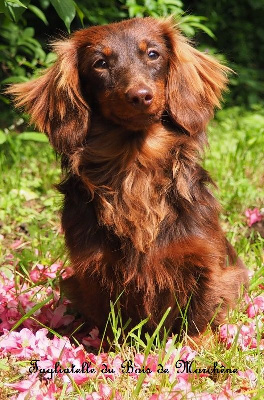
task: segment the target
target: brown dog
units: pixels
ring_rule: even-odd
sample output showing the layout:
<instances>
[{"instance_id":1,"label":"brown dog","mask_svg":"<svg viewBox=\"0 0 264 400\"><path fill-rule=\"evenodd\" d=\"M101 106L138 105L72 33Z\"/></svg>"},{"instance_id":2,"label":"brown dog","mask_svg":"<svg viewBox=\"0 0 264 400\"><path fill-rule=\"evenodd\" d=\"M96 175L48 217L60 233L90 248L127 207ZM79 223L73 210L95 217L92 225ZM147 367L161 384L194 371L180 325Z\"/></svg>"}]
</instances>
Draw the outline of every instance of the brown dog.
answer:
<instances>
[{"instance_id":1,"label":"brown dog","mask_svg":"<svg viewBox=\"0 0 264 400\"><path fill-rule=\"evenodd\" d=\"M120 302L124 319L131 317L134 324L149 316L149 329L154 328L168 307L173 307L164 325L178 333L182 323L181 316L187 311L188 333L194 336L204 331L211 320L213 329L223 321L228 307L233 306L238 298L241 285L247 282L246 270L225 238L218 221L219 207L207 185L212 183L210 176L199 164L199 155L207 142L205 132L206 126L226 86L228 69L212 58L194 49L169 20L145 18L79 30L68 40L55 43L58 59L54 66L36 80L11 86L7 91L15 96L17 106L23 106L41 131L46 132L56 151L61 154L68 175L58 188L65 196L62 219L66 242L75 275L66 282L72 298L78 309L91 324L103 329L108 316L110 300L115 300L122 291Z\"/></svg>"}]
</instances>

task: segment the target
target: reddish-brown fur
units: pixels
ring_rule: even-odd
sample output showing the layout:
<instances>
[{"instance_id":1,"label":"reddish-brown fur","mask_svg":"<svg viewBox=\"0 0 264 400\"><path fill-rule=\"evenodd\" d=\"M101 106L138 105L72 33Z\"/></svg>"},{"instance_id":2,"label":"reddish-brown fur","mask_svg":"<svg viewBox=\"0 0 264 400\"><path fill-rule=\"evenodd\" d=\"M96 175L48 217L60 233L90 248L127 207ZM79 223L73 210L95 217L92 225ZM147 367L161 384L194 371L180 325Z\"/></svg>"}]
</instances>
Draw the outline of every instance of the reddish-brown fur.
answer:
<instances>
[{"instance_id":1,"label":"reddish-brown fur","mask_svg":"<svg viewBox=\"0 0 264 400\"><path fill-rule=\"evenodd\" d=\"M108 315L110 300L114 301L121 292L120 302L124 319L131 317L134 324L149 316L149 329L154 328L168 307L173 307L165 324L175 332L180 331L181 315L187 307L188 333L194 336L204 331L211 319L215 328L224 318L228 308L233 306L238 298L241 285L247 282L246 270L222 232L218 219L219 206L207 186L213 182L207 172L199 165L200 155L207 142L205 132L206 127L226 85L228 68L192 47L170 20L157 20L146 18L125 21L111 25L94 27L78 31L68 40L55 43L58 59L54 66L37 79L26 83L11 86L7 91L14 95L18 106L23 106L39 129L47 133L56 151L61 154L68 175L58 188L66 196L61 217L74 274L65 285L79 311L93 324L103 329Z\"/></svg>"}]
</instances>

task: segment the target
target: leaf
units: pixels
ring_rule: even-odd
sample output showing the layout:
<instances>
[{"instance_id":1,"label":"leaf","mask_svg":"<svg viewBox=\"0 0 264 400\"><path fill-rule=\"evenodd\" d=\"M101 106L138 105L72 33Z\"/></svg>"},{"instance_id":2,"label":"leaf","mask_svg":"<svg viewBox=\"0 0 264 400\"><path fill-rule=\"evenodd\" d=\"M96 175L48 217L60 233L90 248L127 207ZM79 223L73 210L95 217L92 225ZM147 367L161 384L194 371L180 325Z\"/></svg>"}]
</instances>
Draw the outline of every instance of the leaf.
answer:
<instances>
[{"instance_id":1,"label":"leaf","mask_svg":"<svg viewBox=\"0 0 264 400\"><path fill-rule=\"evenodd\" d=\"M82 25L83 28L84 26L84 22L83 24L84 16L85 16L83 12L76 3L77 2L74 2L75 8L78 16Z\"/></svg>"},{"instance_id":2,"label":"leaf","mask_svg":"<svg viewBox=\"0 0 264 400\"><path fill-rule=\"evenodd\" d=\"M185 35L191 37L195 35L195 31L194 28L192 28L189 24L181 23L180 22L180 26Z\"/></svg>"},{"instance_id":3,"label":"leaf","mask_svg":"<svg viewBox=\"0 0 264 400\"><path fill-rule=\"evenodd\" d=\"M75 6L73 0L51 0L51 3L55 9L60 18L64 21L65 25L67 28L68 32L70 32L70 25L75 16L76 12Z\"/></svg>"},{"instance_id":4,"label":"leaf","mask_svg":"<svg viewBox=\"0 0 264 400\"><path fill-rule=\"evenodd\" d=\"M13 7L22 7L27 8L27 6L20 1L18 0L8 0L5 2L8 6L9 5Z\"/></svg>"},{"instance_id":5,"label":"leaf","mask_svg":"<svg viewBox=\"0 0 264 400\"><path fill-rule=\"evenodd\" d=\"M191 25L197 28L198 28L206 33L207 33L207 35L214 39L216 39L216 38L213 32L207 27L203 24L201 24L197 22L192 22Z\"/></svg>"},{"instance_id":6,"label":"leaf","mask_svg":"<svg viewBox=\"0 0 264 400\"><path fill-rule=\"evenodd\" d=\"M57 54L52 52L49 52L46 56L45 63L49 65L54 63L55 62L57 58Z\"/></svg>"},{"instance_id":7,"label":"leaf","mask_svg":"<svg viewBox=\"0 0 264 400\"><path fill-rule=\"evenodd\" d=\"M4 14L10 19L16 23L27 8L28 4L29 4L30 0L25 0L22 2L18 0L6 0L4 3Z\"/></svg>"},{"instance_id":8,"label":"leaf","mask_svg":"<svg viewBox=\"0 0 264 400\"><path fill-rule=\"evenodd\" d=\"M1 80L1 84L7 84L16 83L27 82L28 80L29 79L24 76L14 76L7 78L2 81Z\"/></svg>"},{"instance_id":9,"label":"leaf","mask_svg":"<svg viewBox=\"0 0 264 400\"><path fill-rule=\"evenodd\" d=\"M37 7L33 5L29 5L28 8L29 9L40 19L44 22L45 25L48 25L48 22L44 13Z\"/></svg>"},{"instance_id":10,"label":"leaf","mask_svg":"<svg viewBox=\"0 0 264 400\"><path fill-rule=\"evenodd\" d=\"M176 6L182 9L183 5L182 1L178 0L164 0L163 2L165 3L163 4Z\"/></svg>"},{"instance_id":11,"label":"leaf","mask_svg":"<svg viewBox=\"0 0 264 400\"><path fill-rule=\"evenodd\" d=\"M1 129L0 131L0 145L6 142L7 139L5 134Z\"/></svg>"},{"instance_id":12,"label":"leaf","mask_svg":"<svg viewBox=\"0 0 264 400\"><path fill-rule=\"evenodd\" d=\"M27 29L26 27L22 33L21 37L24 39L26 39L33 38L34 34L35 33L34 28L30 27L27 27Z\"/></svg>"},{"instance_id":13,"label":"leaf","mask_svg":"<svg viewBox=\"0 0 264 400\"><path fill-rule=\"evenodd\" d=\"M20 134L19 133L18 139L25 140L29 140L33 141L38 142L48 143L48 139L45 134L37 132L24 132Z\"/></svg>"}]
</instances>

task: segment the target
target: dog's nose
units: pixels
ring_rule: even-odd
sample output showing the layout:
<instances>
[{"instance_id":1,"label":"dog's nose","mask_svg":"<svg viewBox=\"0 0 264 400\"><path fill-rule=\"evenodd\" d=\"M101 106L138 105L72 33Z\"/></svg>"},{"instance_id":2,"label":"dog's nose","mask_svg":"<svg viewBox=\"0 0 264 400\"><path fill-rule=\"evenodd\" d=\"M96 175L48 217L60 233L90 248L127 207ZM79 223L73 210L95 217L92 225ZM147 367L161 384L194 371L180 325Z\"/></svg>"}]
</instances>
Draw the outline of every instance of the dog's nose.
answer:
<instances>
[{"instance_id":1,"label":"dog's nose","mask_svg":"<svg viewBox=\"0 0 264 400\"><path fill-rule=\"evenodd\" d=\"M151 89L147 87L133 87L135 88L130 88L126 93L126 98L129 103L138 108L145 108L150 106L152 102L153 98L153 93Z\"/></svg>"}]
</instances>

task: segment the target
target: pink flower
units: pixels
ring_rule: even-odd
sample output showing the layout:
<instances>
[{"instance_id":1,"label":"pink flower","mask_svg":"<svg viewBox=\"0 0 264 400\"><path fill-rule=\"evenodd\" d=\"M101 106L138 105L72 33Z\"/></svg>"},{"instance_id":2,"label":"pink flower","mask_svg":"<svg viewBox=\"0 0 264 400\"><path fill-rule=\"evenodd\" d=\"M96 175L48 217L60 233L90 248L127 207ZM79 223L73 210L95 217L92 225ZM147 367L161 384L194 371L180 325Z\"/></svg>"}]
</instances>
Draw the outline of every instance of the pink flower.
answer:
<instances>
[{"instance_id":1,"label":"pink flower","mask_svg":"<svg viewBox=\"0 0 264 400\"><path fill-rule=\"evenodd\" d=\"M36 348L38 353L40 357L45 358L46 358L47 350L51 344L51 341L48 337L47 339L48 330L44 328L42 328L37 331L35 335L36 341Z\"/></svg>"},{"instance_id":2,"label":"pink flower","mask_svg":"<svg viewBox=\"0 0 264 400\"><path fill-rule=\"evenodd\" d=\"M185 393L186 395L189 392L191 392L191 384L187 381L186 377L182 375L178 375L177 378L178 382L173 388L174 391L180 391Z\"/></svg>"},{"instance_id":3,"label":"pink flower","mask_svg":"<svg viewBox=\"0 0 264 400\"><path fill-rule=\"evenodd\" d=\"M121 366L123 362L123 361L120 355L116 355L112 362L112 366L113 368L116 372L116 374L114 375L119 376L121 373Z\"/></svg>"},{"instance_id":4,"label":"pink flower","mask_svg":"<svg viewBox=\"0 0 264 400\"><path fill-rule=\"evenodd\" d=\"M7 278L4 274L0 274L0 333L5 329L11 329L16 322L22 317L22 315L30 310L35 306L37 301L40 301L51 293L52 291L51 287L43 288L36 286L32 288L25 282L20 287L20 294L14 286L14 278ZM23 322L22 326L31 329L32 331L39 328L38 322L28 319ZM49 321L44 317L43 313L44 307L51 307L51 302L49 306L45 306L40 310L36 311L33 316L45 324Z\"/></svg>"},{"instance_id":5,"label":"pink flower","mask_svg":"<svg viewBox=\"0 0 264 400\"><path fill-rule=\"evenodd\" d=\"M60 390L53 382L47 385L39 380L37 374L31 374L28 379L12 384L6 384L9 386L19 391L19 394L12 397L11 400L25 400L29 399L44 400L55 400L55 394L60 394Z\"/></svg>"},{"instance_id":6,"label":"pink flower","mask_svg":"<svg viewBox=\"0 0 264 400\"><path fill-rule=\"evenodd\" d=\"M145 361L144 370L148 371L145 377L144 382L146 382L150 381L157 370L158 368L158 356L155 354L150 354ZM138 370L142 370L143 368L144 361L145 357L143 354L137 353L134 358L134 365ZM130 375L136 377L137 379L140 373L140 372L134 372L130 373Z\"/></svg>"},{"instance_id":7,"label":"pink flower","mask_svg":"<svg viewBox=\"0 0 264 400\"><path fill-rule=\"evenodd\" d=\"M165 350L167 353L172 345L173 339L171 338L169 338L166 343Z\"/></svg>"},{"instance_id":8,"label":"pink flower","mask_svg":"<svg viewBox=\"0 0 264 400\"><path fill-rule=\"evenodd\" d=\"M86 395L85 399L81 398L79 399L82 400L104 400L104 398L97 393L95 392L91 393L93 394Z\"/></svg>"},{"instance_id":9,"label":"pink flower","mask_svg":"<svg viewBox=\"0 0 264 400\"><path fill-rule=\"evenodd\" d=\"M197 353L194 349L193 351L189 346L183 346L180 352L180 357L178 358L184 361L192 361L195 357Z\"/></svg>"},{"instance_id":10,"label":"pink flower","mask_svg":"<svg viewBox=\"0 0 264 400\"><path fill-rule=\"evenodd\" d=\"M229 324L225 324L220 327L219 337L221 342L227 343L225 347L230 348L235 339L237 340L237 345L244 350L251 348L256 348L257 344L256 335L256 327L253 322L249 324L240 326L240 330L236 325Z\"/></svg>"},{"instance_id":11,"label":"pink flower","mask_svg":"<svg viewBox=\"0 0 264 400\"><path fill-rule=\"evenodd\" d=\"M170 352L170 356L167 364L165 367L170 369L172 375L172 379L174 379L173 377L174 373L171 371L174 370L170 367L173 365L174 366L176 361L179 360L188 361L192 361L195 357L197 353L197 352L193 350L188 346L184 346L181 348L176 348L174 344L173 343L173 338L169 338L167 341L165 349L166 353Z\"/></svg>"},{"instance_id":12,"label":"pink flower","mask_svg":"<svg viewBox=\"0 0 264 400\"><path fill-rule=\"evenodd\" d=\"M51 310L48 306L46 309L46 316L49 322L50 327L53 328L58 328L62 326L66 326L72 322L75 318L73 315L63 315L66 311L66 307L64 304L60 304L60 305L53 310Z\"/></svg>"},{"instance_id":13,"label":"pink flower","mask_svg":"<svg viewBox=\"0 0 264 400\"><path fill-rule=\"evenodd\" d=\"M51 344L52 344L47 350L47 358L55 363L57 361L69 360L69 358L74 358L73 355L73 349L68 338L62 338L54 337Z\"/></svg>"},{"instance_id":14,"label":"pink flower","mask_svg":"<svg viewBox=\"0 0 264 400\"><path fill-rule=\"evenodd\" d=\"M237 334L238 330L237 326L233 324L225 324L220 327L219 336L221 342L225 342L227 348L230 348Z\"/></svg>"},{"instance_id":15,"label":"pink flower","mask_svg":"<svg viewBox=\"0 0 264 400\"><path fill-rule=\"evenodd\" d=\"M260 312L264 312L264 296L260 296L262 295L255 297L251 302L248 307L247 312L249 318L254 318L256 315L262 313Z\"/></svg>"},{"instance_id":16,"label":"pink flower","mask_svg":"<svg viewBox=\"0 0 264 400\"><path fill-rule=\"evenodd\" d=\"M20 332L10 332L5 331L6 335L0 342L0 348L2 348L4 353L10 353L17 358L23 359L27 359L31 357L35 349L35 337L33 333L27 328L23 328Z\"/></svg>"},{"instance_id":17,"label":"pink flower","mask_svg":"<svg viewBox=\"0 0 264 400\"><path fill-rule=\"evenodd\" d=\"M51 383L47 388L46 384L42 389L42 394L38 394L36 397L36 400L54 400L57 398L56 393L57 395L60 393L60 389L53 383Z\"/></svg>"},{"instance_id":18,"label":"pink flower","mask_svg":"<svg viewBox=\"0 0 264 400\"><path fill-rule=\"evenodd\" d=\"M18 395L12 397L11 400L23 400L31 397L35 391L40 392L40 382L36 373L31 375L27 379L14 383L6 383L6 385L13 388L14 389L19 391Z\"/></svg>"},{"instance_id":19,"label":"pink flower","mask_svg":"<svg viewBox=\"0 0 264 400\"><path fill-rule=\"evenodd\" d=\"M97 336L99 335L99 331L97 327L95 327L89 334L89 338L88 336L83 338L82 341L82 342L84 345L93 347L99 349L101 344L101 339Z\"/></svg>"},{"instance_id":20,"label":"pink flower","mask_svg":"<svg viewBox=\"0 0 264 400\"><path fill-rule=\"evenodd\" d=\"M232 399L237 400L250 400L250 397L247 396L240 393L235 392L231 390L231 382L230 378L228 378L224 387L222 393L221 393L215 397L215 400L228 400Z\"/></svg>"},{"instance_id":21,"label":"pink flower","mask_svg":"<svg viewBox=\"0 0 264 400\"><path fill-rule=\"evenodd\" d=\"M47 269L46 276L52 279L56 278L57 273L60 271L63 265L64 264L60 261L56 263L54 263Z\"/></svg>"},{"instance_id":22,"label":"pink flower","mask_svg":"<svg viewBox=\"0 0 264 400\"><path fill-rule=\"evenodd\" d=\"M247 209L245 212L245 214L247 218L247 223L249 227L250 227L257 222L261 221L263 217L263 216L260 212L258 208L254 208L253 210L251 209Z\"/></svg>"},{"instance_id":23,"label":"pink flower","mask_svg":"<svg viewBox=\"0 0 264 400\"><path fill-rule=\"evenodd\" d=\"M34 283L45 280L49 278L52 279L56 278L56 276L58 272L61 268L62 267L62 263L60 261L59 263L55 263L48 267L44 267L42 264L38 264L31 270L29 274L31 279Z\"/></svg>"},{"instance_id":24,"label":"pink flower","mask_svg":"<svg viewBox=\"0 0 264 400\"><path fill-rule=\"evenodd\" d=\"M249 381L251 386L253 387L257 384L256 383L257 378L255 372L251 369L247 369L247 370L243 372L244 371L238 371L238 376L242 377L241 378Z\"/></svg>"},{"instance_id":25,"label":"pink flower","mask_svg":"<svg viewBox=\"0 0 264 400\"><path fill-rule=\"evenodd\" d=\"M35 283L44 279L42 277L43 274L44 266L41 264L37 264L30 272L29 274L32 281Z\"/></svg>"},{"instance_id":26,"label":"pink flower","mask_svg":"<svg viewBox=\"0 0 264 400\"><path fill-rule=\"evenodd\" d=\"M20 239L15 240L10 246L12 250L17 249L23 245L23 241Z\"/></svg>"},{"instance_id":27,"label":"pink flower","mask_svg":"<svg viewBox=\"0 0 264 400\"><path fill-rule=\"evenodd\" d=\"M104 384L100 384L99 387L99 394L104 398L110 398L110 397L112 393L112 389L108 386L110 385Z\"/></svg>"},{"instance_id":28,"label":"pink flower","mask_svg":"<svg viewBox=\"0 0 264 400\"><path fill-rule=\"evenodd\" d=\"M255 348L257 347L256 332L256 327L254 323L250 323L249 325L242 325L242 326L239 333L238 343L243 350L245 350L248 348Z\"/></svg>"},{"instance_id":29,"label":"pink flower","mask_svg":"<svg viewBox=\"0 0 264 400\"><path fill-rule=\"evenodd\" d=\"M99 386L99 391L97 392L93 392L92 394L86 395L85 400L118 400L122 400L122 398L118 392L119 391L115 391L115 393L112 388L109 385L101 383ZM80 400L84 400L83 398L78 399Z\"/></svg>"},{"instance_id":30,"label":"pink flower","mask_svg":"<svg viewBox=\"0 0 264 400\"><path fill-rule=\"evenodd\" d=\"M16 383L6 384L9 386L21 392L28 391L31 386L36 382L36 380L34 381L27 379L28 380L23 380Z\"/></svg>"},{"instance_id":31,"label":"pink flower","mask_svg":"<svg viewBox=\"0 0 264 400\"><path fill-rule=\"evenodd\" d=\"M200 400L218 400L218 396L217 398L216 395L214 395L207 393L200 393L196 394L191 392L187 395L187 399Z\"/></svg>"},{"instance_id":32,"label":"pink flower","mask_svg":"<svg viewBox=\"0 0 264 400\"><path fill-rule=\"evenodd\" d=\"M71 267L67 267L65 268L64 268L61 275L63 280L64 280L72 276L74 273L73 269Z\"/></svg>"}]
</instances>

